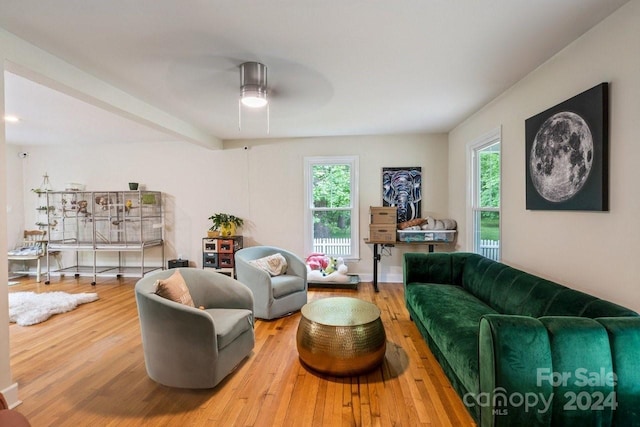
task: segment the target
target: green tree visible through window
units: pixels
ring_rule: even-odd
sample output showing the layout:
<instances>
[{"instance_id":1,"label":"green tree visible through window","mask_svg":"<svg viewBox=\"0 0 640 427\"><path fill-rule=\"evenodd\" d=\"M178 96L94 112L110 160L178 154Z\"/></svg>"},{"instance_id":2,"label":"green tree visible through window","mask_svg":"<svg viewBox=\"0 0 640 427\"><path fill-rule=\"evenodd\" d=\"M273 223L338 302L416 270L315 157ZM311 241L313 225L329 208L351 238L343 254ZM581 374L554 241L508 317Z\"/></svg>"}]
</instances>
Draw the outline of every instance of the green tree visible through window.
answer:
<instances>
[{"instance_id":1,"label":"green tree visible through window","mask_svg":"<svg viewBox=\"0 0 640 427\"><path fill-rule=\"evenodd\" d=\"M479 169L480 173L479 204L480 208L500 208L500 154L498 145L479 152ZM499 225L500 212L492 211L484 211L480 213L481 221L481 239L492 240L500 240Z\"/></svg>"},{"instance_id":2,"label":"green tree visible through window","mask_svg":"<svg viewBox=\"0 0 640 427\"><path fill-rule=\"evenodd\" d=\"M359 259L359 242L358 171L358 156L324 156L322 157L305 157L305 233L304 237L306 254L316 252L347 259Z\"/></svg>"},{"instance_id":3,"label":"green tree visible through window","mask_svg":"<svg viewBox=\"0 0 640 427\"><path fill-rule=\"evenodd\" d=\"M351 185L351 170L350 165L338 164L313 165L313 180L314 234L318 237L350 237L351 232L350 227Z\"/></svg>"},{"instance_id":4,"label":"green tree visible through window","mask_svg":"<svg viewBox=\"0 0 640 427\"><path fill-rule=\"evenodd\" d=\"M471 220L469 234L471 250L493 260L500 260L501 236L500 224L501 196L501 129L495 129L468 145L468 155L470 171L469 176L469 196L468 212Z\"/></svg>"},{"instance_id":5,"label":"green tree visible through window","mask_svg":"<svg viewBox=\"0 0 640 427\"><path fill-rule=\"evenodd\" d=\"M485 207L494 207L496 208L500 206L500 153L495 151L488 152L480 152L480 186L480 206Z\"/></svg>"}]
</instances>

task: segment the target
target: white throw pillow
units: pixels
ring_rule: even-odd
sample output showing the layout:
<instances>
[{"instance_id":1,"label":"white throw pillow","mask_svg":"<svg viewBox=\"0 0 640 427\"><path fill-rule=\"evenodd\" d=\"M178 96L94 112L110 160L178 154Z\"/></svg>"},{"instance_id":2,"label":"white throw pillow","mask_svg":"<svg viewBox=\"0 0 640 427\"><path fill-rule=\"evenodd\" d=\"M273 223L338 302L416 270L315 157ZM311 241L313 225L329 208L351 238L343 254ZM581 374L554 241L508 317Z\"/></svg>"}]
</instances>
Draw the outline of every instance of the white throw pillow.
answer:
<instances>
[{"instance_id":1,"label":"white throw pillow","mask_svg":"<svg viewBox=\"0 0 640 427\"><path fill-rule=\"evenodd\" d=\"M287 268L288 267L287 262L284 256L280 253L276 253L265 257L254 260L249 261L250 264L256 267L264 270L272 276L276 276L286 274Z\"/></svg>"}]
</instances>

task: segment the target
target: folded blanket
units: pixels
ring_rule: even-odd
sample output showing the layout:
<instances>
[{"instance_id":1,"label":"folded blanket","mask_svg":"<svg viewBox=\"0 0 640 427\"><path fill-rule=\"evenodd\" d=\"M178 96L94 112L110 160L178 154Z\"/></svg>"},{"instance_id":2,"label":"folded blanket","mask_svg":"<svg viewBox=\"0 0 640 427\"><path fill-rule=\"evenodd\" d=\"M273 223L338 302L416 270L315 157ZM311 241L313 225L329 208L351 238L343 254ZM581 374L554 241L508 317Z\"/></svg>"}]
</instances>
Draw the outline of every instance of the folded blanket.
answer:
<instances>
[{"instance_id":1,"label":"folded blanket","mask_svg":"<svg viewBox=\"0 0 640 427\"><path fill-rule=\"evenodd\" d=\"M24 247L15 249L8 251L8 255L11 256L34 256L43 255L44 253L43 249L40 247Z\"/></svg>"}]
</instances>

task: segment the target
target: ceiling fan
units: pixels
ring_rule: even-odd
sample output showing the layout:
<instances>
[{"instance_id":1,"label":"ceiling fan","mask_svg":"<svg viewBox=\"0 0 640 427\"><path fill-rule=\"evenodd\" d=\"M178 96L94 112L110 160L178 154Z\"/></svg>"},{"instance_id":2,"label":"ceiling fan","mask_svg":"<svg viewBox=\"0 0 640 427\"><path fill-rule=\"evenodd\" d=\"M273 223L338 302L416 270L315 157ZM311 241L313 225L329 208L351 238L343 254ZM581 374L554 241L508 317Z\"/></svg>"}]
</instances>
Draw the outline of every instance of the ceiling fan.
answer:
<instances>
[{"instance_id":1,"label":"ceiling fan","mask_svg":"<svg viewBox=\"0 0 640 427\"><path fill-rule=\"evenodd\" d=\"M270 131L270 120L267 84L267 68L264 64L257 62L245 62L239 65L240 73L240 96L238 106L238 128L241 132L242 120L242 106L256 109L266 107L267 123L267 135Z\"/></svg>"},{"instance_id":2,"label":"ceiling fan","mask_svg":"<svg viewBox=\"0 0 640 427\"><path fill-rule=\"evenodd\" d=\"M248 98L242 105L253 102L268 109L280 118L288 118L313 111L327 103L333 95L333 87L322 74L305 65L285 59L267 56L257 59L252 55L232 53L228 55L199 55L179 58L169 65L167 77L175 95L188 105L218 116L229 116L233 114L233 103ZM260 112L260 108L246 109L243 113ZM237 58L249 58L245 60Z\"/></svg>"},{"instance_id":3,"label":"ceiling fan","mask_svg":"<svg viewBox=\"0 0 640 427\"><path fill-rule=\"evenodd\" d=\"M251 108L260 108L268 105L267 92L267 68L264 64L257 62L245 62L239 65L240 73L240 102L244 105Z\"/></svg>"}]
</instances>

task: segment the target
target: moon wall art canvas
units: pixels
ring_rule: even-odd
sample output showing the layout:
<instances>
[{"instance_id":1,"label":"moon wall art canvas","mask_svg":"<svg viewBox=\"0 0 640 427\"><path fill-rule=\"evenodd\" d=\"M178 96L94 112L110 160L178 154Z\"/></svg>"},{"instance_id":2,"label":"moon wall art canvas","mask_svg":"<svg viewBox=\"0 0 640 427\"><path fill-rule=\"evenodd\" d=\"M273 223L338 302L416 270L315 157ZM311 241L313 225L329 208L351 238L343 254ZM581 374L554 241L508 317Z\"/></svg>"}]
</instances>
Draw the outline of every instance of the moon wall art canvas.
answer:
<instances>
[{"instance_id":1,"label":"moon wall art canvas","mask_svg":"<svg viewBox=\"0 0 640 427\"><path fill-rule=\"evenodd\" d=\"M569 210L602 211L608 210L608 83L602 83L525 121L526 145L526 208L532 210Z\"/></svg>"}]
</instances>

